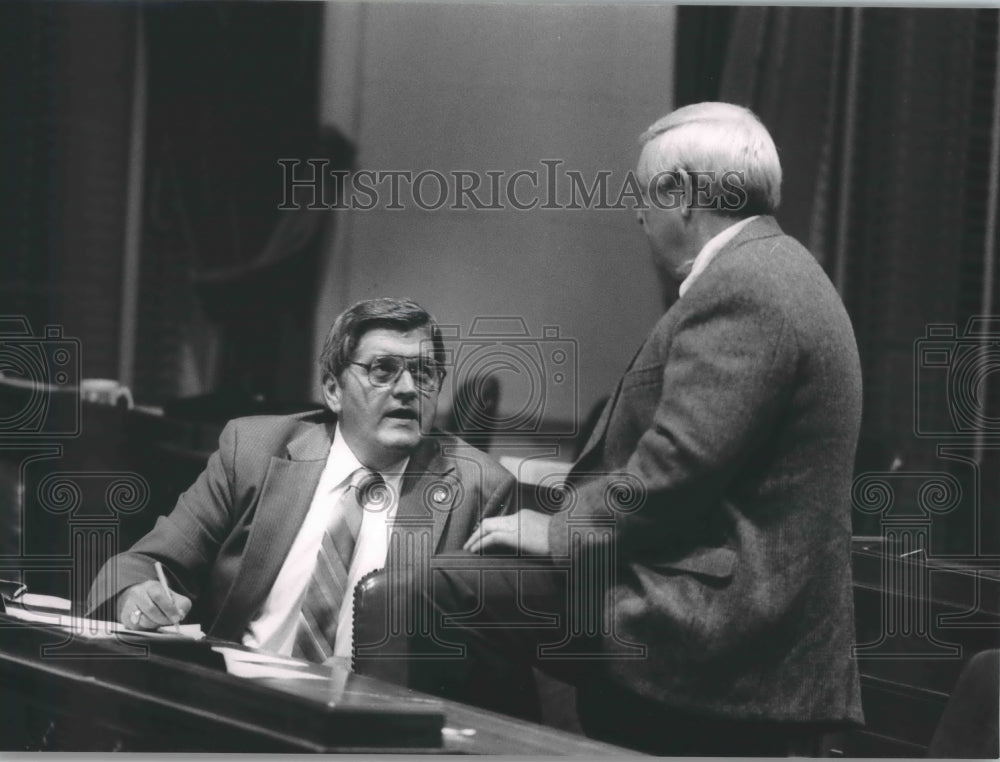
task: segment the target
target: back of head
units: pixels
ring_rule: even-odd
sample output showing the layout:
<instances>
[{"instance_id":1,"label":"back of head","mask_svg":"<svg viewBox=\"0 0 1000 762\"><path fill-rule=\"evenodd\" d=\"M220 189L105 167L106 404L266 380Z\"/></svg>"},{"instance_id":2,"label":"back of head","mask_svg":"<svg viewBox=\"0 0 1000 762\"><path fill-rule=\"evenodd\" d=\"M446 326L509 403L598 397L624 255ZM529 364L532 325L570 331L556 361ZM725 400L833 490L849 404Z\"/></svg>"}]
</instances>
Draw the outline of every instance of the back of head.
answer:
<instances>
[{"instance_id":1,"label":"back of head","mask_svg":"<svg viewBox=\"0 0 1000 762\"><path fill-rule=\"evenodd\" d=\"M338 378L352 360L356 349L363 335L372 329L385 328L403 332L424 327L433 342L434 356L438 363L444 364L445 352L441 330L435 318L416 302L408 299L386 298L376 298L357 302L339 315L328 333L319 360L321 379Z\"/></svg>"},{"instance_id":2,"label":"back of head","mask_svg":"<svg viewBox=\"0 0 1000 762\"><path fill-rule=\"evenodd\" d=\"M696 205L742 218L760 214L773 214L780 204L781 168L776 148L770 134L753 112L741 106L718 102L704 102L683 107L656 121L639 139L645 147L638 180L646 187L660 178L676 177L679 171L693 175L692 185L702 191L696 200Z\"/></svg>"}]
</instances>

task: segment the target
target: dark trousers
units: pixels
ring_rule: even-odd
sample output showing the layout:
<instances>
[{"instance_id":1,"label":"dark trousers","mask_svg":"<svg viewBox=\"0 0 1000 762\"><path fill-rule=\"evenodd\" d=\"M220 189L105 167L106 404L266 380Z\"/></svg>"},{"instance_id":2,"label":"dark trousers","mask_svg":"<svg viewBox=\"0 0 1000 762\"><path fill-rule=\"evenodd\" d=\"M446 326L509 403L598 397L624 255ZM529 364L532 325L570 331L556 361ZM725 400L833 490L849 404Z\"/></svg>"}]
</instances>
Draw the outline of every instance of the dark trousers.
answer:
<instances>
[{"instance_id":1,"label":"dark trousers","mask_svg":"<svg viewBox=\"0 0 1000 762\"><path fill-rule=\"evenodd\" d=\"M422 691L528 719L539 719L539 706L531 666L577 686L577 709L582 728L590 737L652 754L682 756L785 756L789 753L810 754L818 729L779 723L744 721L693 714L642 697L604 677L605 658L594 658L606 640L611 612L603 611L603 595L589 595L562 570L543 560L467 556L436 560L431 573L391 572L376 585L368 585L356 603L355 670Z\"/></svg>"}]
</instances>

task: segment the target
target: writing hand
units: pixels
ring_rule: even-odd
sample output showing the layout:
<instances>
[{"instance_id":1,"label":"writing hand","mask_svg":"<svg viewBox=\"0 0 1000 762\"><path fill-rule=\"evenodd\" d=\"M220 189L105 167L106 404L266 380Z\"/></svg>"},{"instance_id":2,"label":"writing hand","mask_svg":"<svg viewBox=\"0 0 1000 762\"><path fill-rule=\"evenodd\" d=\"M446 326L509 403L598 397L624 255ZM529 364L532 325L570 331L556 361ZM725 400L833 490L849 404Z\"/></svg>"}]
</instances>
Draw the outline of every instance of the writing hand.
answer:
<instances>
[{"instance_id":1,"label":"writing hand","mask_svg":"<svg viewBox=\"0 0 1000 762\"><path fill-rule=\"evenodd\" d=\"M192 606L191 600L178 592L165 590L158 580L149 580L129 587L120 594L117 609L118 621L129 629L152 630L165 625L176 624L184 620Z\"/></svg>"},{"instance_id":2,"label":"writing hand","mask_svg":"<svg viewBox=\"0 0 1000 762\"><path fill-rule=\"evenodd\" d=\"M514 514L483 519L463 546L465 550L475 553L498 548L511 548L526 554L548 555L550 551L548 532L551 516L532 510L523 510Z\"/></svg>"}]
</instances>

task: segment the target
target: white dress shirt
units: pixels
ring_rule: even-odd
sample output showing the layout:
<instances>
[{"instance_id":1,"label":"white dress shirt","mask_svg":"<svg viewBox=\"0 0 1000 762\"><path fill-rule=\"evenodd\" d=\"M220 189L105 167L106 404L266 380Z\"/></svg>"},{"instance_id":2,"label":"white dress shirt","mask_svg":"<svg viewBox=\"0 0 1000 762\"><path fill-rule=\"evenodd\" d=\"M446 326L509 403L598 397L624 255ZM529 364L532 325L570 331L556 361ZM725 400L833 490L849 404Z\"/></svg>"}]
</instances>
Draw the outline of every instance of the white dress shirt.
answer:
<instances>
[{"instance_id":1,"label":"white dress shirt","mask_svg":"<svg viewBox=\"0 0 1000 762\"><path fill-rule=\"evenodd\" d=\"M244 646L290 656L294 645L302 602L311 581L322 538L334 511L349 486L351 475L362 466L343 438L338 424L328 458L307 513L270 591L262 606L248 626L243 638ZM350 657L352 648L353 588L362 576L384 565L387 551L387 537L397 508L400 482L407 463L408 458L382 475L393 497L386 507L365 506L361 527L352 558L348 575L348 590L340 609L334 655Z\"/></svg>"},{"instance_id":2,"label":"white dress shirt","mask_svg":"<svg viewBox=\"0 0 1000 762\"><path fill-rule=\"evenodd\" d=\"M683 296L695 280L706 268L724 246L730 241L748 224L760 216L756 215L739 221L728 227L709 240L702 248L695 259L691 271L681 284L679 288L679 295Z\"/></svg>"}]
</instances>

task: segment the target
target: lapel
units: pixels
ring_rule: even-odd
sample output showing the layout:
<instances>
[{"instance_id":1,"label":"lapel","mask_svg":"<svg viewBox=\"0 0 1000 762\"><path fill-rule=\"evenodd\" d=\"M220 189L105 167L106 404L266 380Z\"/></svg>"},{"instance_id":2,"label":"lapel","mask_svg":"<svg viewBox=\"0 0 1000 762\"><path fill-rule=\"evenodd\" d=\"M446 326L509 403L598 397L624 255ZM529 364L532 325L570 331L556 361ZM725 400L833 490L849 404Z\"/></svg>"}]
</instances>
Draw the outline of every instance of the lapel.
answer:
<instances>
[{"instance_id":1,"label":"lapel","mask_svg":"<svg viewBox=\"0 0 1000 762\"><path fill-rule=\"evenodd\" d=\"M625 370L620 377L615 389L605 405L585 445L577 459L572 471L576 471L603 439L613 410L616 405L620 395L625 376L632 367L646 344L647 338L636 351Z\"/></svg>"},{"instance_id":2,"label":"lapel","mask_svg":"<svg viewBox=\"0 0 1000 762\"><path fill-rule=\"evenodd\" d=\"M441 437L432 435L425 438L410 459L400 484L399 502L393 524L393 531L431 527L431 553L435 553L440 546L451 512L462 493L461 485L454 472L457 465L441 453Z\"/></svg>"},{"instance_id":3,"label":"lapel","mask_svg":"<svg viewBox=\"0 0 1000 762\"><path fill-rule=\"evenodd\" d=\"M246 622L250 621L268 594L308 511L328 457L335 426L334 422L312 425L288 443L282 457L273 456L262 484L249 537L230 590L211 629L223 637L238 636Z\"/></svg>"}]
</instances>

